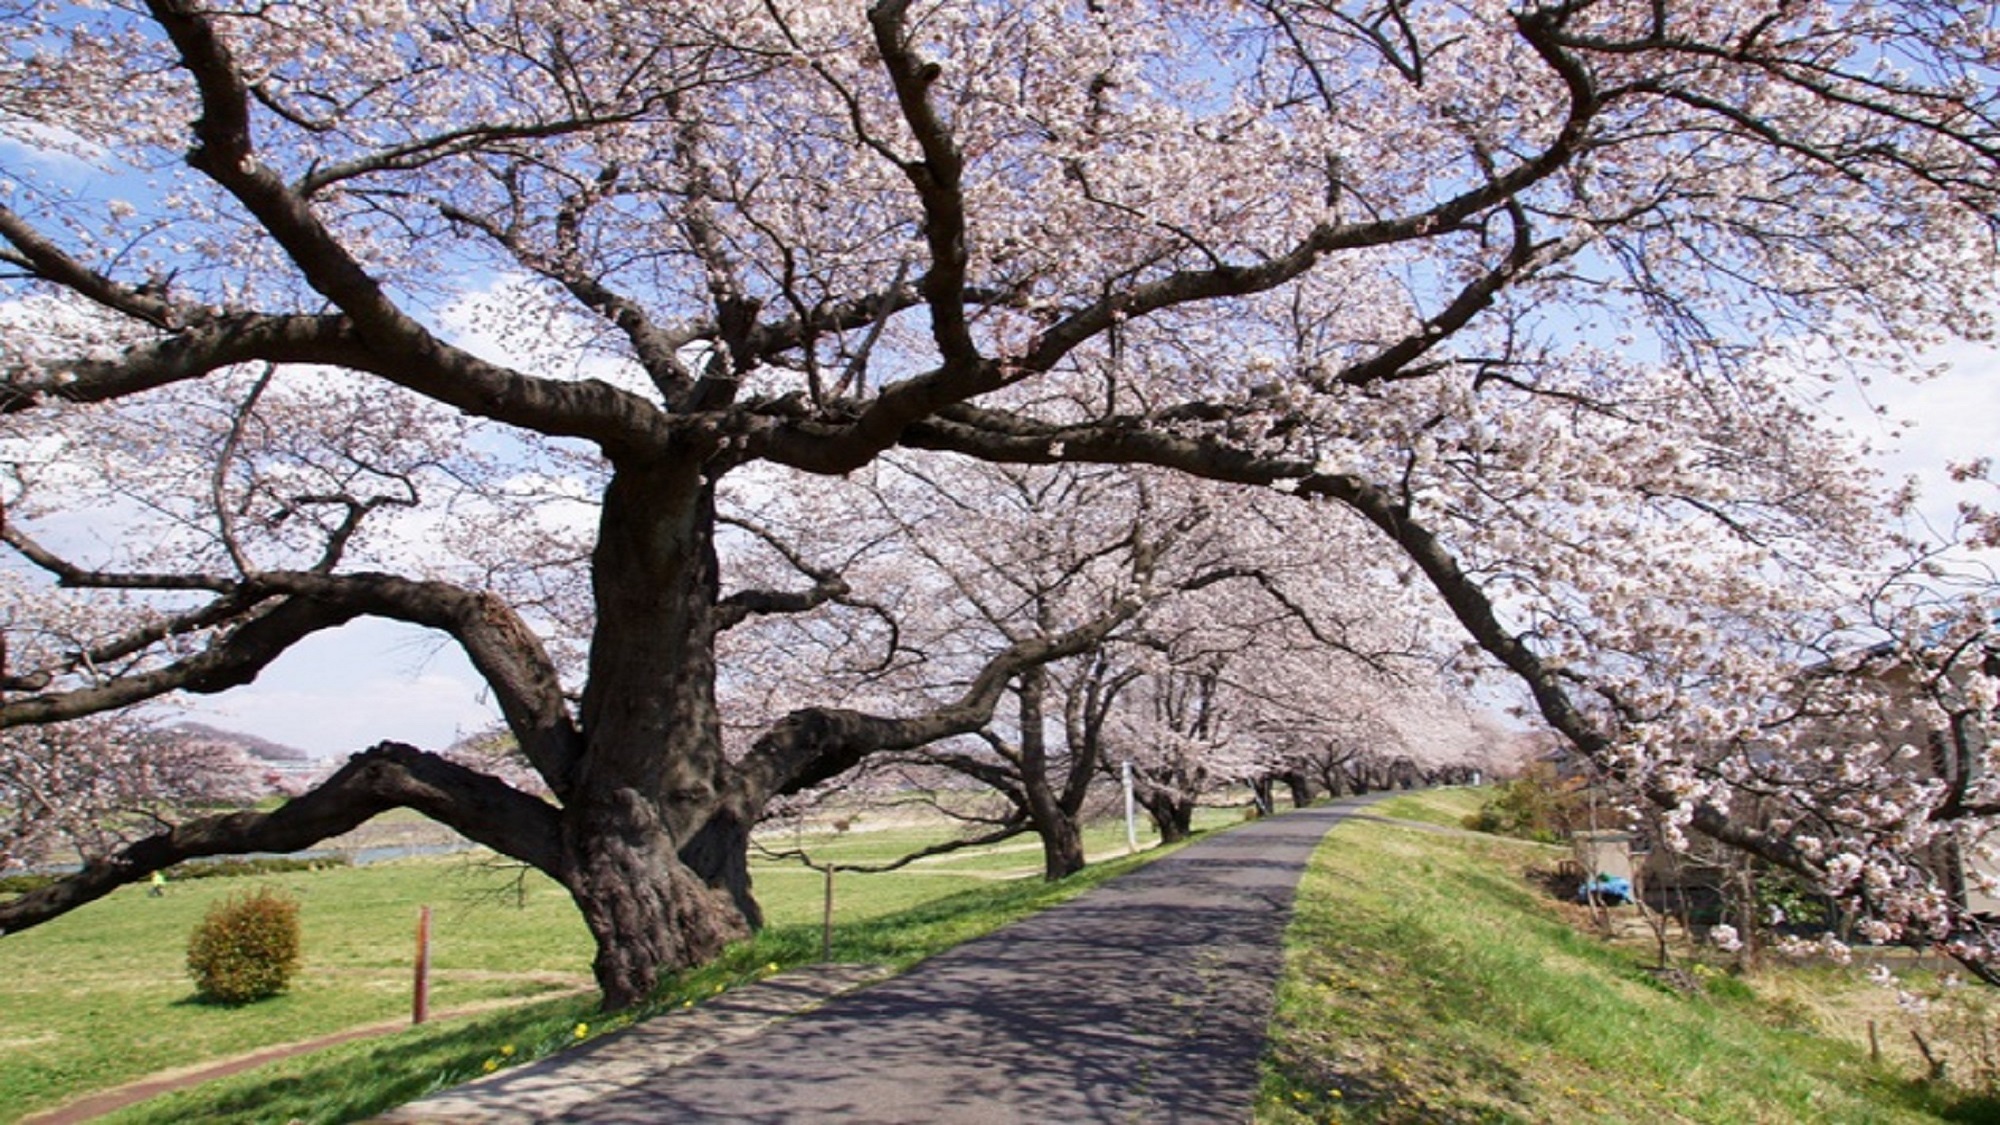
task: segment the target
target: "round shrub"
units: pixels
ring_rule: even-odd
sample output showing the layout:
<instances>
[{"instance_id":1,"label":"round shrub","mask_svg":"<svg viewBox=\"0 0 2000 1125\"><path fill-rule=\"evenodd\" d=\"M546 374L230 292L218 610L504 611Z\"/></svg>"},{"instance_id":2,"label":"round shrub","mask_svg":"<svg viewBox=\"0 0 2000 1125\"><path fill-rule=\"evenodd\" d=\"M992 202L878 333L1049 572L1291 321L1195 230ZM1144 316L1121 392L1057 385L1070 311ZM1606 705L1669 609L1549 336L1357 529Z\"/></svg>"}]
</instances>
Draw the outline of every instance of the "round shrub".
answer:
<instances>
[{"instance_id":1,"label":"round shrub","mask_svg":"<svg viewBox=\"0 0 2000 1125\"><path fill-rule=\"evenodd\" d=\"M224 1003L246 1003L284 991L300 960L299 904L296 900L273 888L265 887L215 902L191 934L186 961L201 999Z\"/></svg>"}]
</instances>

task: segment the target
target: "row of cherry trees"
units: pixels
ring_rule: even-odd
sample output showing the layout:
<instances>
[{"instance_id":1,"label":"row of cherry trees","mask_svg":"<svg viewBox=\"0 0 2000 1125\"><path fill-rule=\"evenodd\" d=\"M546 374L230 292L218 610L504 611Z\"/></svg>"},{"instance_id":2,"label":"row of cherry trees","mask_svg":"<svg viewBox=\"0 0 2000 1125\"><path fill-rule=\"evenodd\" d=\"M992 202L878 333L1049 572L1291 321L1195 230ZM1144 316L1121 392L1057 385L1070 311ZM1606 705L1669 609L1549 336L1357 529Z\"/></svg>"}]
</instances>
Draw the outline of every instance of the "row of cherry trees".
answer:
<instances>
[{"instance_id":1,"label":"row of cherry trees","mask_svg":"<svg viewBox=\"0 0 2000 1125\"><path fill-rule=\"evenodd\" d=\"M238 805L271 793L275 784L241 751L213 739L109 717L56 726L22 728L0 733L0 871L108 855L129 841L201 812Z\"/></svg>"},{"instance_id":2,"label":"row of cherry trees","mask_svg":"<svg viewBox=\"0 0 2000 1125\"><path fill-rule=\"evenodd\" d=\"M1341 793L1416 781L1428 768L1469 763L1489 752L1499 732L1476 730L1466 708L1444 696L1436 615L1369 557L1360 529L1329 513L1127 466L1028 468L977 463L937 466L891 457L851 483L843 497L815 497L818 532L847 546L865 540L880 557L872 566L848 566L850 579L904 591L905 611L894 619L896 653L822 618L774 621L746 642L784 650L859 651L806 669L809 685L765 679L762 688L804 695L828 690L827 666L848 668L854 686L883 706L920 709L958 686L999 650L1060 635L1129 603L1137 608L1099 643L1074 657L1021 671L990 722L972 735L880 758L875 773L935 781L940 770L998 794L997 807L969 815L968 846L1032 832L1043 843L1046 875L1058 879L1083 867L1082 820L1103 805L1105 783L1132 765L1136 796L1169 841L1186 836L1196 804L1233 784L1266 794L1273 778L1289 777L1294 789ZM891 618L883 600L868 601L877 625Z\"/></svg>"},{"instance_id":3,"label":"row of cherry trees","mask_svg":"<svg viewBox=\"0 0 2000 1125\"><path fill-rule=\"evenodd\" d=\"M242 9L183 0L107 6L15 0L0 4L0 400L5 500L0 727L47 726L245 683L306 638L367 616L424 626L465 650L545 793L414 746L381 744L282 809L176 823L0 909L0 930L34 925L187 856L304 846L393 806L413 807L559 880L591 926L607 1004L633 1003L667 970L708 958L756 917L743 854L764 808L874 758L988 734L1023 761L1066 677L1114 637L1152 635L1148 738L1201 722L1200 692L1271 691L1154 596L1223 597L1366 662L1396 647L1338 632L1388 575L1456 623L1464 659L1507 674L1592 767L1691 830L1865 898L1886 927L1969 934L1912 849L1944 832L1978 837L1997 810L1981 783L1890 786L1899 739L1842 767L1795 724L1797 670L1858 641L1972 653L1988 613L1959 605L1935 628L1883 578L1885 497L1812 405L1828 382L1990 329L1999 160L1993 16L1925 3L1619 0L883 1L279 0ZM1023 564L955 586L947 524L977 545L1007 487L953 483L970 465L1070 467L1022 486L1075 490L1076 543L989 542L972 553ZM1347 593L1322 604L1294 574L1222 576L1196 543L1282 508L1336 536L1315 577ZM861 522L832 530L857 485L933 556L906 582ZM1091 476L1123 464L1214 487L1201 519L1174 485ZM1787 823L1736 815L1741 787L1773 788L1803 811ZM915 647L900 632L947 594L956 621ZM1067 581L1038 561L1103 550ZM1278 736L1229 724L1230 746Z\"/></svg>"}]
</instances>

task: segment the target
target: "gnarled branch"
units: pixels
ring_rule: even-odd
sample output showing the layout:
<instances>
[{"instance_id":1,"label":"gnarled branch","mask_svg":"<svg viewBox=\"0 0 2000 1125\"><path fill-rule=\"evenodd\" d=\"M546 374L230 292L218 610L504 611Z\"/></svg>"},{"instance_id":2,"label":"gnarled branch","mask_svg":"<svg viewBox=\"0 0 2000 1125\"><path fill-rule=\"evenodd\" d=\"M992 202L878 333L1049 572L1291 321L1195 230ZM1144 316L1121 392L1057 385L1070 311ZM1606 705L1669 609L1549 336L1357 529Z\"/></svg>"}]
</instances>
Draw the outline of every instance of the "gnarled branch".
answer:
<instances>
[{"instance_id":1,"label":"gnarled branch","mask_svg":"<svg viewBox=\"0 0 2000 1125\"><path fill-rule=\"evenodd\" d=\"M135 841L112 856L89 860L81 871L0 905L0 934L17 932L45 922L183 860L218 855L298 851L359 826L377 814L395 807L410 807L476 841L560 878L562 855L557 809L490 776L407 745L386 741L353 757L325 782L269 812L246 811L197 819Z\"/></svg>"}]
</instances>

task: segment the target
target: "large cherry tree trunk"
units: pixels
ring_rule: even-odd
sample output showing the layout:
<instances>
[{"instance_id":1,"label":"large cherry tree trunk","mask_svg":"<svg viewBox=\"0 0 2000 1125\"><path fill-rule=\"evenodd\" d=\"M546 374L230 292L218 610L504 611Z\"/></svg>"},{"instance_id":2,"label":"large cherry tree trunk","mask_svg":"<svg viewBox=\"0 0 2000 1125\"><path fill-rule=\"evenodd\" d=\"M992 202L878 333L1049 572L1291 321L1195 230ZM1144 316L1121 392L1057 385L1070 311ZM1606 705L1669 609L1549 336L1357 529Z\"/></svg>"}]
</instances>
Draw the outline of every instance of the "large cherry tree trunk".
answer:
<instances>
[{"instance_id":1,"label":"large cherry tree trunk","mask_svg":"<svg viewBox=\"0 0 2000 1125\"><path fill-rule=\"evenodd\" d=\"M1175 843L1189 838L1192 833L1192 819L1195 803L1193 799L1178 796L1168 789L1149 787L1136 795L1139 802L1154 822L1163 844Z\"/></svg>"},{"instance_id":2,"label":"large cherry tree trunk","mask_svg":"<svg viewBox=\"0 0 2000 1125\"><path fill-rule=\"evenodd\" d=\"M646 999L663 974L712 960L729 942L748 934L748 923L727 893L710 888L679 856L659 811L628 788L618 788L572 806L565 819L566 884L598 946L592 967L607 1010L619 1010Z\"/></svg>"},{"instance_id":3,"label":"large cherry tree trunk","mask_svg":"<svg viewBox=\"0 0 2000 1125\"><path fill-rule=\"evenodd\" d=\"M1278 776L1288 787L1294 808L1306 808L1313 800L1312 780L1301 770L1293 769L1284 772Z\"/></svg>"},{"instance_id":4,"label":"large cherry tree trunk","mask_svg":"<svg viewBox=\"0 0 2000 1125\"><path fill-rule=\"evenodd\" d=\"M1018 682L1021 728L1021 775L1028 819L1043 844L1045 878L1054 882L1084 869L1085 858L1077 812L1055 789L1049 773L1045 725L1047 670L1036 666L1023 672Z\"/></svg>"},{"instance_id":5,"label":"large cherry tree trunk","mask_svg":"<svg viewBox=\"0 0 2000 1125\"><path fill-rule=\"evenodd\" d=\"M724 815L715 829L727 772L714 691L719 573L713 542L713 492L692 458L619 465L604 501L593 567L596 621L580 713L584 746L563 812L564 880L598 943L595 971L608 1009L627 1006L649 995L662 974L711 960L731 940L747 934L754 914L741 848Z\"/></svg>"}]
</instances>

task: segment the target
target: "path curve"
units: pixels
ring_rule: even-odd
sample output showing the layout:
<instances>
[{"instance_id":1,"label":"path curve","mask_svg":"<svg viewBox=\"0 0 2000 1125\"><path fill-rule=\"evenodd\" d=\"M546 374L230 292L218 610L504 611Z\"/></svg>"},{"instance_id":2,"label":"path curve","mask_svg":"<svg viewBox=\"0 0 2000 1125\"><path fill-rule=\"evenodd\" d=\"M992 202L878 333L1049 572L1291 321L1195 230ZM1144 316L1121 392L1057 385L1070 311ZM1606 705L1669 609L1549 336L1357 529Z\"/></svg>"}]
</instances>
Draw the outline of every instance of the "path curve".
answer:
<instances>
[{"instance_id":1,"label":"path curve","mask_svg":"<svg viewBox=\"0 0 2000 1125\"><path fill-rule=\"evenodd\" d=\"M616 1037L403 1107L391 1116L397 1122L694 1122L795 1123L1223 1122L1249 1119L1294 891L1312 851L1332 826L1375 798L1359 798L1291 812L1221 832L1065 903L928 960L902 976L839 997L755 1035L673 1064L617 1052ZM568 1105L536 1099L564 1087L577 1093Z\"/></svg>"}]
</instances>

